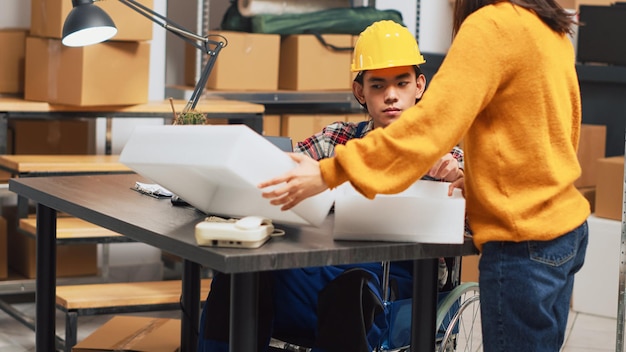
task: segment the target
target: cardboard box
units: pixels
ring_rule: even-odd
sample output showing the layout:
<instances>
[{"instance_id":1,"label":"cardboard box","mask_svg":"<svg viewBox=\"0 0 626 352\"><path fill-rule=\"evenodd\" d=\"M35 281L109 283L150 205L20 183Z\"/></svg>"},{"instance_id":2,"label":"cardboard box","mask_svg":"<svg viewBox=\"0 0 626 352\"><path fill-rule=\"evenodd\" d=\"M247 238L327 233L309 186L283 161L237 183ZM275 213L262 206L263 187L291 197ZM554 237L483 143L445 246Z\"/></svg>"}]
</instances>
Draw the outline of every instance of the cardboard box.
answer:
<instances>
[{"instance_id":1,"label":"cardboard box","mask_svg":"<svg viewBox=\"0 0 626 352\"><path fill-rule=\"evenodd\" d=\"M212 35L223 35L228 44L219 52L212 71L208 79L206 87L210 89L221 90L255 91L274 90L278 89L278 80L280 36L276 34L266 34L223 31L209 32L211 40L222 41L221 37ZM189 44L186 47L185 79L186 85L196 86L196 57L200 50Z\"/></svg>"},{"instance_id":2,"label":"cardboard box","mask_svg":"<svg viewBox=\"0 0 626 352\"><path fill-rule=\"evenodd\" d=\"M74 244L70 245L57 245L57 256L56 277L69 277L94 276L98 274L97 261L97 244ZM9 266L14 271L30 279L36 278L36 240L23 234L11 231L8 237L8 247L9 251L8 256Z\"/></svg>"},{"instance_id":3,"label":"cardboard box","mask_svg":"<svg viewBox=\"0 0 626 352\"><path fill-rule=\"evenodd\" d=\"M291 138L295 145L299 142L317 133L321 132L324 127L335 122L347 120L345 115L329 114L314 114L310 115L306 114L287 114L282 116L281 125L281 135L286 136Z\"/></svg>"},{"instance_id":4,"label":"cardboard box","mask_svg":"<svg viewBox=\"0 0 626 352\"><path fill-rule=\"evenodd\" d=\"M25 49L25 43L27 31L21 29L7 30L0 30L0 52L3 52L0 56L0 93L19 93L23 92L24 86Z\"/></svg>"},{"instance_id":5,"label":"cardboard box","mask_svg":"<svg viewBox=\"0 0 626 352\"><path fill-rule=\"evenodd\" d=\"M36 243L35 239L27 235L17 231L15 224L17 224L16 214L17 214L16 206L4 206L2 209L2 214L8 224L7 228L7 248L8 266L15 272L27 278L36 278ZM97 261L97 244L75 244L71 245L57 245L57 265L56 269L57 277L66 277L93 276L98 274Z\"/></svg>"},{"instance_id":6,"label":"cardboard box","mask_svg":"<svg viewBox=\"0 0 626 352\"><path fill-rule=\"evenodd\" d=\"M6 221L4 217L0 217L0 280L8 278L8 265L7 232L7 225Z\"/></svg>"},{"instance_id":7,"label":"cardboard box","mask_svg":"<svg viewBox=\"0 0 626 352\"><path fill-rule=\"evenodd\" d=\"M351 89L350 81L352 76L350 69L352 50L337 51L324 46L313 34L303 34L299 35L290 35L283 38L280 45L280 62L278 88L282 89L303 91L308 90L318 91L323 90L344 90ZM352 36L340 34L327 34L322 36L327 43L341 48L352 48Z\"/></svg>"},{"instance_id":8,"label":"cardboard box","mask_svg":"<svg viewBox=\"0 0 626 352\"><path fill-rule=\"evenodd\" d=\"M81 341L72 348L72 352L96 352L119 351L150 352L177 352L180 346L181 333L180 320L174 319L131 316L114 316L90 335Z\"/></svg>"},{"instance_id":9,"label":"cardboard box","mask_svg":"<svg viewBox=\"0 0 626 352\"><path fill-rule=\"evenodd\" d=\"M464 237L465 213L465 199L457 188L451 198L448 194L449 183L444 182L419 180L403 192L391 195L378 195L373 199L368 199L358 192L348 183L339 186L335 192L335 215L333 233L334 239L413 242L432 243L463 243Z\"/></svg>"},{"instance_id":10,"label":"cardboard box","mask_svg":"<svg viewBox=\"0 0 626 352\"><path fill-rule=\"evenodd\" d=\"M8 132L11 136L11 143L7 145L10 154L94 154L95 150L95 128L96 122L94 119L82 120L11 120L9 124L9 128Z\"/></svg>"},{"instance_id":11,"label":"cardboard box","mask_svg":"<svg viewBox=\"0 0 626 352\"><path fill-rule=\"evenodd\" d=\"M595 215L599 217L617 220L622 220L622 213L624 190L624 156L618 156L614 157L610 157L597 160L597 178L595 208Z\"/></svg>"},{"instance_id":12,"label":"cardboard box","mask_svg":"<svg viewBox=\"0 0 626 352\"><path fill-rule=\"evenodd\" d=\"M83 47L67 47L62 45L60 39L51 39L28 37L26 41L26 64L25 99L60 104L82 106L127 105L146 103L148 99L150 47L149 42L109 42Z\"/></svg>"},{"instance_id":13,"label":"cardboard box","mask_svg":"<svg viewBox=\"0 0 626 352\"><path fill-rule=\"evenodd\" d=\"M593 213L595 210L596 187L581 187L583 188L578 188L578 189L583 196L587 199L590 205L591 212Z\"/></svg>"},{"instance_id":14,"label":"cardboard box","mask_svg":"<svg viewBox=\"0 0 626 352\"><path fill-rule=\"evenodd\" d=\"M263 115L263 135L270 136L281 136L281 115Z\"/></svg>"},{"instance_id":15,"label":"cardboard box","mask_svg":"<svg viewBox=\"0 0 626 352\"><path fill-rule=\"evenodd\" d=\"M346 121L349 122L359 123L363 121L366 121L370 119L368 114L364 112L362 113L357 113L347 114L346 117Z\"/></svg>"},{"instance_id":16,"label":"cardboard box","mask_svg":"<svg viewBox=\"0 0 626 352\"><path fill-rule=\"evenodd\" d=\"M577 155L582 171L581 175L575 183L575 187L592 187L596 185L596 177L597 172L596 165L597 160L605 157L606 141L606 125L598 125L582 124L581 128L579 144Z\"/></svg>"},{"instance_id":17,"label":"cardboard box","mask_svg":"<svg viewBox=\"0 0 626 352\"><path fill-rule=\"evenodd\" d=\"M350 90L352 88L352 84L358 73L359 72L353 72L351 71L349 83ZM359 37L359 35L353 35L351 38L351 44L352 48L354 48ZM351 58L350 64L350 68L351 70L352 60L352 56Z\"/></svg>"},{"instance_id":18,"label":"cardboard box","mask_svg":"<svg viewBox=\"0 0 626 352\"><path fill-rule=\"evenodd\" d=\"M479 267L480 255L471 255L469 256L463 256L461 266L461 283L468 282L479 282Z\"/></svg>"},{"instance_id":19,"label":"cardboard box","mask_svg":"<svg viewBox=\"0 0 626 352\"><path fill-rule=\"evenodd\" d=\"M562 7L565 9L576 9L576 0L557 0L557 3Z\"/></svg>"},{"instance_id":20,"label":"cardboard box","mask_svg":"<svg viewBox=\"0 0 626 352\"><path fill-rule=\"evenodd\" d=\"M117 28L118 32L112 41L147 41L152 39L153 22L147 18L120 2L116 1L99 1L94 4L100 7L111 17ZM31 0L31 36L61 39L64 22L72 8L72 1L62 0ZM139 3L151 9L153 8L153 0L138 0Z\"/></svg>"}]
</instances>

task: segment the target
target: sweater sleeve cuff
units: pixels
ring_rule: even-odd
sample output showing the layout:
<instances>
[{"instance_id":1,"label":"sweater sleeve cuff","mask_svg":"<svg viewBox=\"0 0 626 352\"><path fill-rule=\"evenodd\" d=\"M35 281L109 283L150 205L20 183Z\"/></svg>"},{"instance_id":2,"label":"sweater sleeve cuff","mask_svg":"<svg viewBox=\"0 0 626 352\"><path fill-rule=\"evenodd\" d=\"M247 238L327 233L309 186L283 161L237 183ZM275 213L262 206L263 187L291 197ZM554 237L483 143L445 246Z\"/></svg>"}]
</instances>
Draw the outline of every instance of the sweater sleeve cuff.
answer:
<instances>
[{"instance_id":1,"label":"sweater sleeve cuff","mask_svg":"<svg viewBox=\"0 0 626 352\"><path fill-rule=\"evenodd\" d=\"M338 163L337 159L333 157L320 160L319 165L321 173L322 178L329 188L333 189L345 182L348 181L348 177L341 165Z\"/></svg>"}]
</instances>

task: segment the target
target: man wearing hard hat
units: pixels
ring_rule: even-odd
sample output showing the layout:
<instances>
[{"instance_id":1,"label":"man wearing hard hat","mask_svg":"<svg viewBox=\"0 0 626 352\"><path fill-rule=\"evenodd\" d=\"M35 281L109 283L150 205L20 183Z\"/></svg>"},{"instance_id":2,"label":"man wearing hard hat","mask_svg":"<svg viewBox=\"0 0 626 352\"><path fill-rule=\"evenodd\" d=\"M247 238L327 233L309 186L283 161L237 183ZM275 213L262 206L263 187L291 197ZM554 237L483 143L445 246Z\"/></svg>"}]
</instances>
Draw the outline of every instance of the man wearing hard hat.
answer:
<instances>
[{"instance_id":1,"label":"man wearing hard hat","mask_svg":"<svg viewBox=\"0 0 626 352\"><path fill-rule=\"evenodd\" d=\"M317 267L277 271L261 274L259 312L259 350L265 350L272 336L314 347L313 351L371 351L384 340L387 324L383 304L382 263ZM351 70L357 73L352 86L355 97L368 113L369 119L359 123L339 121L327 126L320 132L298 143L294 151L306 154L317 160L333 156L335 146L354 138L361 138L373 129L386 127L400 117L402 111L411 107L421 98L426 86L426 79L418 66L425 62L414 36L405 27L392 21L379 21L366 28L360 35L355 45ZM227 275L218 274L214 279L202 316L199 351L227 351L229 307L227 303L230 287ZM454 186L462 187L463 175L463 152L457 147L431 167L425 178L453 182ZM391 296L395 299L410 298L412 293L412 262L395 262L390 267L390 280ZM448 278L446 263L442 258L440 262L440 286L445 285Z\"/></svg>"}]
</instances>

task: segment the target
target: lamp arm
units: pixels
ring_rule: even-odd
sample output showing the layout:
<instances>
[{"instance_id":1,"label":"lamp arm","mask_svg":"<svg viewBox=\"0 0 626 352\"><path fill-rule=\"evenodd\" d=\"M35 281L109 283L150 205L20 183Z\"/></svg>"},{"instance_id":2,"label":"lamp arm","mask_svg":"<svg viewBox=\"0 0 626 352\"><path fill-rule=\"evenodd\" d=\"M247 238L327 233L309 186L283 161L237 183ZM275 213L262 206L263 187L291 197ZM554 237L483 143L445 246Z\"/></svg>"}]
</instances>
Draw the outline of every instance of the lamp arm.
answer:
<instances>
[{"instance_id":1,"label":"lamp arm","mask_svg":"<svg viewBox=\"0 0 626 352\"><path fill-rule=\"evenodd\" d=\"M134 0L119 0L120 2L134 10L140 14L161 26L175 35L185 40L208 55L208 59L202 71L199 79L190 98L183 111L185 113L195 108L204 88L205 87L218 55L221 49L227 45L223 42L211 40L205 36L201 36L190 31L172 21L164 16L157 13L151 9L141 4ZM209 47L213 44L213 48Z\"/></svg>"},{"instance_id":2,"label":"lamp arm","mask_svg":"<svg viewBox=\"0 0 626 352\"><path fill-rule=\"evenodd\" d=\"M206 85L211 72L220 50L224 47L224 43L219 43L214 50L208 52L208 59L202 71L199 79L195 86L191 96L183 111L185 113L191 110L195 109L198 101L202 95L202 93Z\"/></svg>"}]
</instances>

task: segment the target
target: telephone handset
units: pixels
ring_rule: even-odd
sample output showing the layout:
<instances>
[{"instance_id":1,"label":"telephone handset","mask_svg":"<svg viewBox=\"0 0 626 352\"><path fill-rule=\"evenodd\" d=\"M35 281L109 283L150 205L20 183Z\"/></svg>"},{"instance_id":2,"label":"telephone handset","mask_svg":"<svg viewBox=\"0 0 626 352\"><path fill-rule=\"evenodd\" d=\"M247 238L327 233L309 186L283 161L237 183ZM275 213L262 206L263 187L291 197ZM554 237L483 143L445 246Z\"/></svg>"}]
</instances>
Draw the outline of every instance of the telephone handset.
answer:
<instances>
[{"instance_id":1,"label":"telephone handset","mask_svg":"<svg viewBox=\"0 0 626 352\"><path fill-rule=\"evenodd\" d=\"M211 216L196 225L195 230L195 235L198 245L203 246L246 248L258 248L267 241L270 237L284 234L283 230L275 230L271 220L260 216L249 216L239 219L227 219Z\"/></svg>"}]
</instances>

